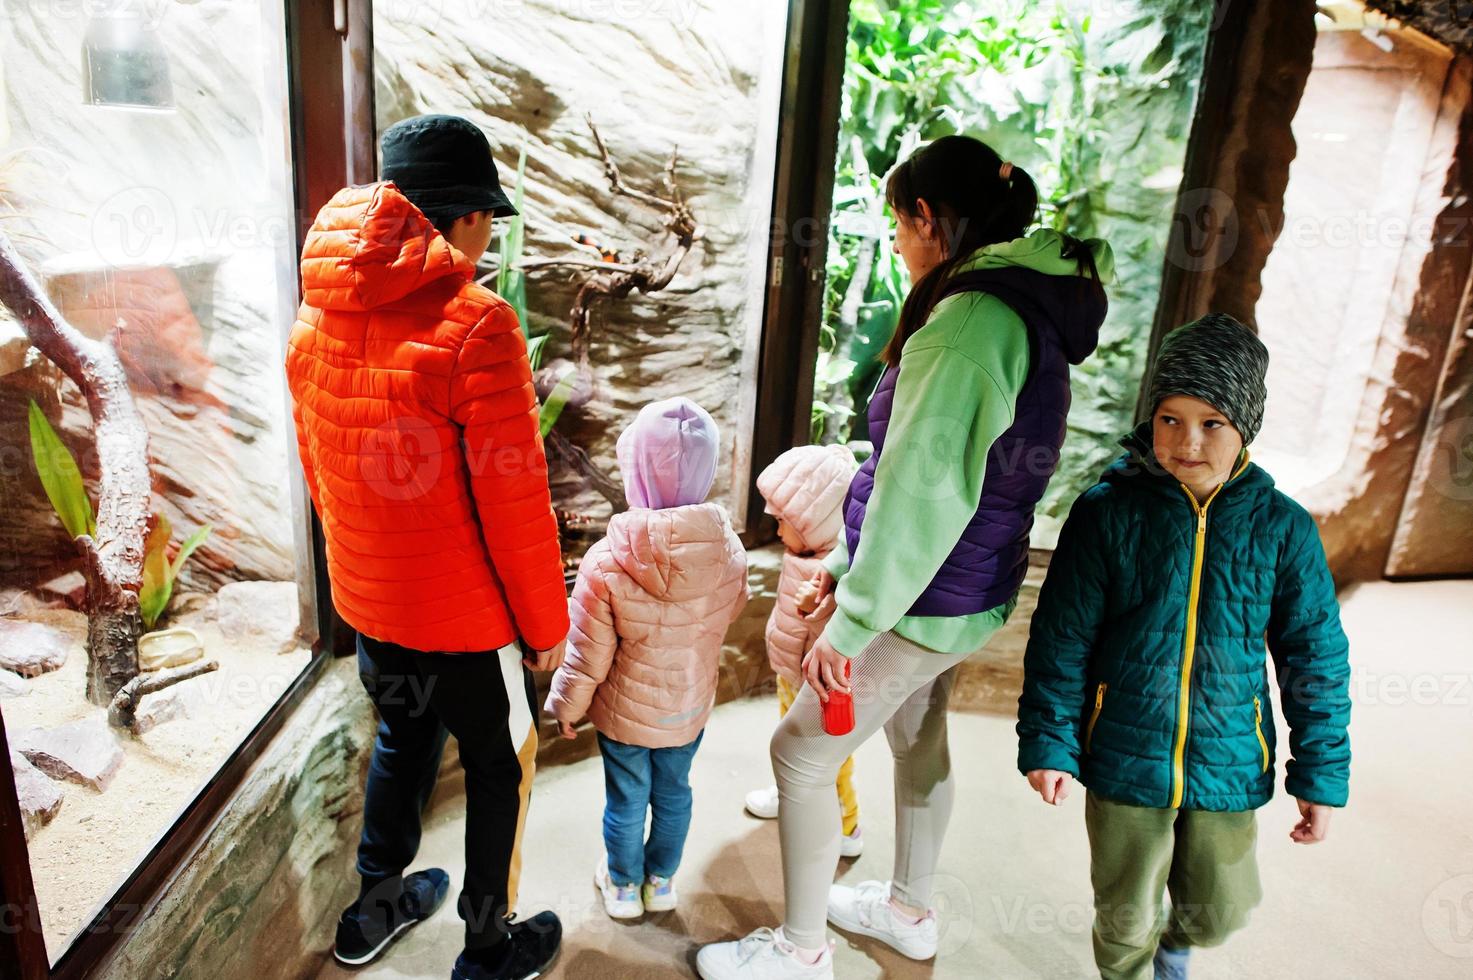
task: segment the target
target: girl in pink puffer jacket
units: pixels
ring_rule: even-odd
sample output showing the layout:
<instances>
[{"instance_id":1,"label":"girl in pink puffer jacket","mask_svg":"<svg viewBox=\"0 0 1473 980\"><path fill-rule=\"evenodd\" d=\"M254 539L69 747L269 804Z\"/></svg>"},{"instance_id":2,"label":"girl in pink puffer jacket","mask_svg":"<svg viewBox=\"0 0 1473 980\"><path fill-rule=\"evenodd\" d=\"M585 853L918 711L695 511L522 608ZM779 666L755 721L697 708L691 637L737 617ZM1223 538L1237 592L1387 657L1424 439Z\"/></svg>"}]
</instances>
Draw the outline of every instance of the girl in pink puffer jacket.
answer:
<instances>
[{"instance_id":1,"label":"girl in pink puffer jacket","mask_svg":"<svg viewBox=\"0 0 1473 980\"><path fill-rule=\"evenodd\" d=\"M546 708L558 720L563 737L574 738L573 725L586 713L596 728L605 771L606 799L603 827L606 854L594 876L609 916L622 919L675 908L677 899L673 881L689 828L692 804L688 773L715 698L720 650L726 631L748 601L746 554L720 504L704 502L714 481L720 434L710 415L686 398L675 398L647 405L618 439L617 453L630 509L611 518L607 535L584 555L571 599L567 658L554 676ZM644 837L647 810L652 813L648 838Z\"/></svg>"},{"instance_id":2,"label":"girl in pink puffer jacket","mask_svg":"<svg viewBox=\"0 0 1473 980\"><path fill-rule=\"evenodd\" d=\"M857 465L853 452L841 445L795 447L782 454L759 475L756 486L766 501L766 512L778 519L779 535L785 547L777 597L766 631L768 657L777 677L780 714L785 714L803 685L802 660L823 630L834 606L810 612L813 589L809 584L835 546L843 529L842 505ZM836 781L842 824L841 856L856 857L863 851L857 799L853 786L853 757L844 761ZM778 815L778 791L775 785L747 793L746 811L768 820Z\"/></svg>"}]
</instances>

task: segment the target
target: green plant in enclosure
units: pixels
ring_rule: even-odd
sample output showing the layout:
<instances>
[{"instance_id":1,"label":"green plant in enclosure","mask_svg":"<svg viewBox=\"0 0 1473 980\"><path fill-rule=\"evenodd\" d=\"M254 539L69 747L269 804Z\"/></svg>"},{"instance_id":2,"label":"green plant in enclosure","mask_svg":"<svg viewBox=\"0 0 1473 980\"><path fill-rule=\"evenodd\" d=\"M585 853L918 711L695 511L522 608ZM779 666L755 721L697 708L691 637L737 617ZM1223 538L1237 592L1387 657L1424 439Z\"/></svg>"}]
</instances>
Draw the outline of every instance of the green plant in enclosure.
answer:
<instances>
[{"instance_id":1,"label":"green plant in enclosure","mask_svg":"<svg viewBox=\"0 0 1473 980\"><path fill-rule=\"evenodd\" d=\"M36 402L29 402L29 432L33 457L42 486L65 530L73 538L96 535L96 520L77 462ZM176 581L184 563L211 534L211 525L202 526L184 542L172 560L167 557L173 534L171 524L163 515L155 514L145 544L142 584L139 593L139 612L145 626L152 629L168 605Z\"/></svg>"},{"instance_id":2,"label":"green plant in enclosure","mask_svg":"<svg viewBox=\"0 0 1473 980\"><path fill-rule=\"evenodd\" d=\"M29 404L29 433L34 463L45 493L68 535L73 538L96 535L96 519L75 458L59 437L36 402L32 399Z\"/></svg>"},{"instance_id":3,"label":"green plant in enclosure","mask_svg":"<svg viewBox=\"0 0 1473 980\"><path fill-rule=\"evenodd\" d=\"M577 383L576 365L566 364L562 370L557 382L539 408L539 424L541 437L546 438L573 394Z\"/></svg>"},{"instance_id":4,"label":"green plant in enclosure","mask_svg":"<svg viewBox=\"0 0 1473 980\"><path fill-rule=\"evenodd\" d=\"M211 525L204 525L182 543L172 562L168 557L168 549L172 539L172 525L163 515L155 515L154 526L146 540L142 587L139 596L140 610L145 626L152 629L166 608L172 595L174 584L184 563L204 542L211 532Z\"/></svg>"},{"instance_id":5,"label":"green plant in enclosure","mask_svg":"<svg viewBox=\"0 0 1473 980\"><path fill-rule=\"evenodd\" d=\"M526 150L524 145L519 154L513 191L513 205L517 213L509 219L501 238L498 255L499 259L495 291L512 306L524 331L528 331L525 277L519 266L523 253L525 224L523 216ZM527 338L530 351L532 340L529 332Z\"/></svg>"}]
</instances>

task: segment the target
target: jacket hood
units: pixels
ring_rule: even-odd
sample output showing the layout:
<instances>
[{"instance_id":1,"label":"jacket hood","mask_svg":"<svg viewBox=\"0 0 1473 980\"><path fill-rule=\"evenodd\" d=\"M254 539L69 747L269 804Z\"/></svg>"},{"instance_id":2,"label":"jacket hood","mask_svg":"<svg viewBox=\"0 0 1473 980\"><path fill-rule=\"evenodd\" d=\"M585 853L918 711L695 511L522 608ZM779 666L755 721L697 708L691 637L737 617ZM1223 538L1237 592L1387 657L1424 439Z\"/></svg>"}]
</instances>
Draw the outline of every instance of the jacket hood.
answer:
<instances>
[{"instance_id":1,"label":"jacket hood","mask_svg":"<svg viewBox=\"0 0 1473 980\"><path fill-rule=\"evenodd\" d=\"M809 446L791 448L777 457L757 478L757 488L766 502L766 512L791 526L802 540L806 550L826 555L836 544L843 527L843 502L857 466L853 452L845 445Z\"/></svg>"},{"instance_id":2,"label":"jacket hood","mask_svg":"<svg viewBox=\"0 0 1473 980\"><path fill-rule=\"evenodd\" d=\"M305 239L301 266L305 303L318 309L362 311L389 304L447 276L466 281L474 277L474 263L449 243L391 181L341 189L322 209Z\"/></svg>"},{"instance_id":3,"label":"jacket hood","mask_svg":"<svg viewBox=\"0 0 1473 980\"><path fill-rule=\"evenodd\" d=\"M1161 466L1154 455L1151 421L1147 420L1139 424L1118 441L1126 451L1109 465L1101 476L1101 481L1114 484L1139 486L1176 496L1180 494L1181 483ZM1250 461L1246 448L1241 454L1233 475L1223 487L1220 496L1266 491L1274 488L1274 480L1265 470Z\"/></svg>"},{"instance_id":4,"label":"jacket hood","mask_svg":"<svg viewBox=\"0 0 1473 980\"><path fill-rule=\"evenodd\" d=\"M1108 305L1103 287L1114 280L1113 249L1103 239L1091 239L1084 242L1094 259L1098 281L1083 276L1076 260L1064 257L1065 237L1051 229L1039 229L1024 237L982 248L953 272L952 277L966 276L987 292L992 293L1040 329L1051 329L1070 364L1079 364L1095 350Z\"/></svg>"},{"instance_id":5,"label":"jacket hood","mask_svg":"<svg viewBox=\"0 0 1473 980\"><path fill-rule=\"evenodd\" d=\"M735 542L729 518L721 506L713 502L656 510L636 508L616 515L610 520L606 539L614 561L649 594L658 598L682 601L710 592L720 571L730 559Z\"/></svg>"},{"instance_id":6,"label":"jacket hood","mask_svg":"<svg viewBox=\"0 0 1473 980\"><path fill-rule=\"evenodd\" d=\"M617 440L616 453L630 507L658 509L687 506L704 502L714 482L720 441L719 428L709 413L688 398L676 397L645 405Z\"/></svg>"}]
</instances>

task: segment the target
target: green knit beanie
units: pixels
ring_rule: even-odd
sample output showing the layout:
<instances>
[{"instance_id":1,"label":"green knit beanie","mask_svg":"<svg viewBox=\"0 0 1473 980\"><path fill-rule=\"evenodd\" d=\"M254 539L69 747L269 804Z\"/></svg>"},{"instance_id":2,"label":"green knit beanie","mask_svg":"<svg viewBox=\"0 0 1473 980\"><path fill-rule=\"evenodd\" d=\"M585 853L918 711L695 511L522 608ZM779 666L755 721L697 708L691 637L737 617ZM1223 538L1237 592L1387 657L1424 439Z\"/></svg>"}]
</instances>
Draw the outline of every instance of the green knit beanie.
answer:
<instances>
[{"instance_id":1,"label":"green knit beanie","mask_svg":"<svg viewBox=\"0 0 1473 980\"><path fill-rule=\"evenodd\" d=\"M1269 358L1268 350L1254 332L1226 313L1210 313L1170 333L1163 341L1155 361L1150 388L1151 412L1153 416L1163 400L1174 395L1193 396L1211 405L1225 416L1241 434L1245 446L1253 441L1262 426L1266 396L1266 375Z\"/></svg>"}]
</instances>

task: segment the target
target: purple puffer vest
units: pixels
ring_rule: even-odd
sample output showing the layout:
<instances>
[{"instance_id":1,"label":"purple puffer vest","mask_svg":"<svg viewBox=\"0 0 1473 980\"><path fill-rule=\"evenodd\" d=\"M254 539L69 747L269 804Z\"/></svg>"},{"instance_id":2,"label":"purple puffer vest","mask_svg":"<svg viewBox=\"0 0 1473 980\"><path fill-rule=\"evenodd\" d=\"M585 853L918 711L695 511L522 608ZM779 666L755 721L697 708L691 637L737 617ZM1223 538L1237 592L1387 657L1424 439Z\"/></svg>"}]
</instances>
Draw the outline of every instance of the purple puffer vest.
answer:
<instances>
[{"instance_id":1,"label":"purple puffer vest","mask_svg":"<svg viewBox=\"0 0 1473 980\"><path fill-rule=\"evenodd\" d=\"M1056 468L1066 433L1066 418L1070 406L1069 365L1081 363L1096 347L1107 304L1103 288L1097 282L1077 276L1050 276L1033 270L1017 267L955 274L942 297L969 291L988 292L1007 304L1022 319L1029 337L1029 366L1026 381L1016 400L1014 423L994 443L989 452L978 509L936 575L906 615L955 617L980 613L1009 600L1022 583L1027 567L1029 537L1035 508ZM874 473L883 450L899 369L887 369L870 401L867 415L874 451L853 478L844 505L846 538L852 564L860 555L862 524L874 482ZM974 329L986 329L987 324L979 321Z\"/></svg>"}]
</instances>

